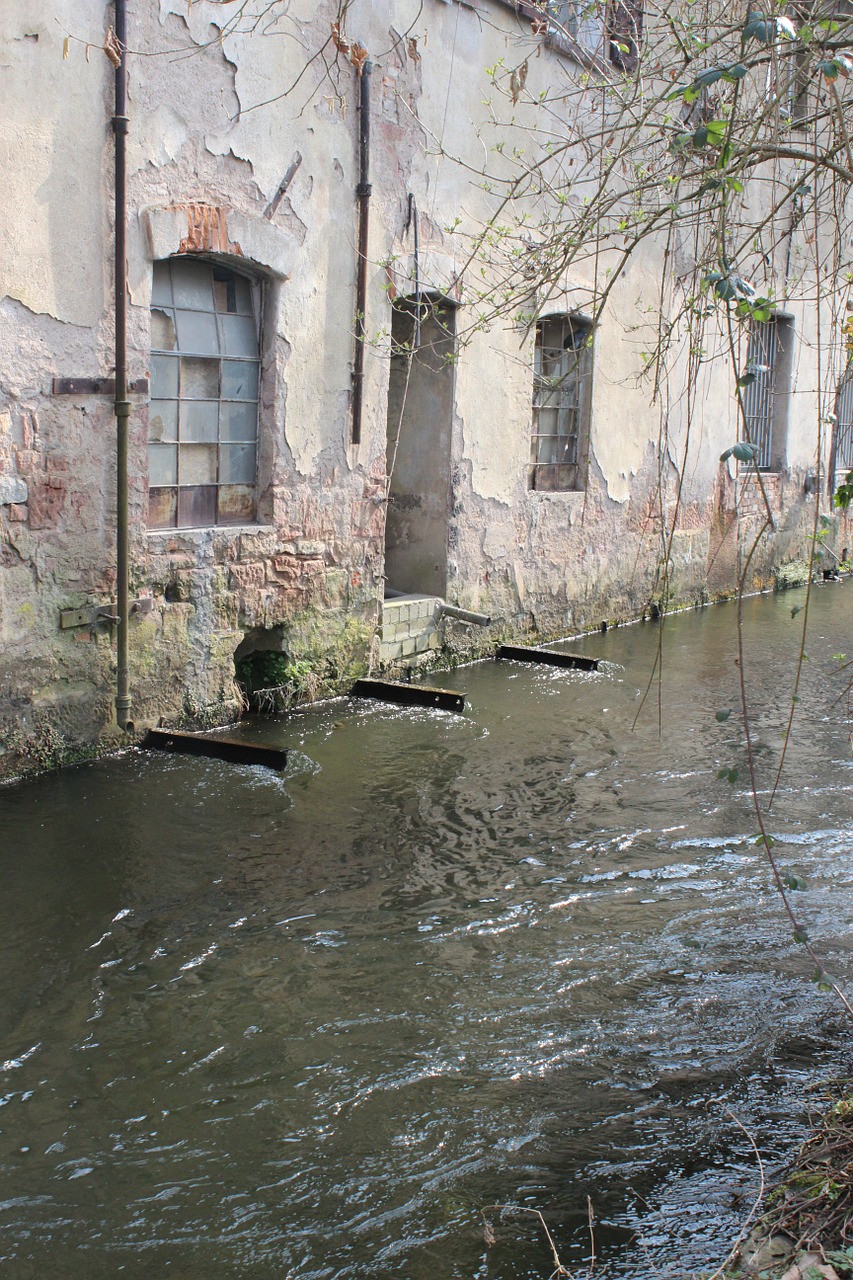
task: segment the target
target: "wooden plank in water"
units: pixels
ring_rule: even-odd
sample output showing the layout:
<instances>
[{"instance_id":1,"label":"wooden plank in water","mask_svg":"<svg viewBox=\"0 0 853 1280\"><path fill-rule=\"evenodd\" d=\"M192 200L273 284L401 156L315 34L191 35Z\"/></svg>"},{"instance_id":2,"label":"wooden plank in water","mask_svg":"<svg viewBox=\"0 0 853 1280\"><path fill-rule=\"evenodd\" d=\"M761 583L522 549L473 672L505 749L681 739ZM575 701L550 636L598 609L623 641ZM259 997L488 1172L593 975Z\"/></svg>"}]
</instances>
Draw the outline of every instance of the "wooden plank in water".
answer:
<instances>
[{"instance_id":1,"label":"wooden plank in water","mask_svg":"<svg viewBox=\"0 0 853 1280\"><path fill-rule=\"evenodd\" d=\"M436 707L444 710L460 712L464 711L465 695L453 690L401 682L366 678L356 681L350 692L352 696L369 698L401 705Z\"/></svg>"},{"instance_id":2,"label":"wooden plank in water","mask_svg":"<svg viewBox=\"0 0 853 1280\"><path fill-rule=\"evenodd\" d=\"M286 768L288 750L275 748L238 739L183 731L160 729L150 729L142 744L143 748L214 758L237 764L262 765L280 772Z\"/></svg>"},{"instance_id":3,"label":"wooden plank in water","mask_svg":"<svg viewBox=\"0 0 853 1280\"><path fill-rule=\"evenodd\" d=\"M600 660L578 655L574 655L531 647L501 645L497 651L496 658L569 668L596 671Z\"/></svg>"}]
</instances>

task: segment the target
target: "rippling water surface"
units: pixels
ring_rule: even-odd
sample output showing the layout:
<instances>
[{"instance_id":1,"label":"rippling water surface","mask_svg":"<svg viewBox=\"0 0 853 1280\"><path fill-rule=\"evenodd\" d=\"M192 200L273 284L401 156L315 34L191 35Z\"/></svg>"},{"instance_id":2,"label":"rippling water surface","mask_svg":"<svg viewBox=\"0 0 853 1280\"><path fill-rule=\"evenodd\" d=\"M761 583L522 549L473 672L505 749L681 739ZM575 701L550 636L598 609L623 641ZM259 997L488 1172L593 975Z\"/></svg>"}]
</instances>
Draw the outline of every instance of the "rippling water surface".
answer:
<instances>
[{"instance_id":1,"label":"rippling water surface","mask_svg":"<svg viewBox=\"0 0 853 1280\"><path fill-rule=\"evenodd\" d=\"M605 659L598 675L487 662L440 677L469 695L465 716L340 701L245 731L293 749L288 774L139 752L0 790L3 994L0 1018L0 1275L77 1280L124 1275L307 1280L403 1277L407 1280L545 1280L554 1266L537 1218L488 1208L510 1204L543 1212L565 1266L586 1266L590 1248L587 1196L594 1206L597 1265L619 1276L679 1275L721 1260L759 1185L748 1129L772 1170L791 1150L809 1113L811 1082L848 1069L846 1027L792 942L757 849L749 793L716 778L719 767L742 767L743 718L717 722L715 711L738 706L733 605L669 619L663 635L662 729L655 690L632 730L662 632L649 623L586 639L572 646ZM785 868L809 881L802 914L833 972L849 980L853 869L849 724L834 652L853 644L853 583L817 589L793 744L771 821ZM779 757L802 617L790 615L801 594L747 602L747 656L761 786L770 786Z\"/></svg>"}]
</instances>

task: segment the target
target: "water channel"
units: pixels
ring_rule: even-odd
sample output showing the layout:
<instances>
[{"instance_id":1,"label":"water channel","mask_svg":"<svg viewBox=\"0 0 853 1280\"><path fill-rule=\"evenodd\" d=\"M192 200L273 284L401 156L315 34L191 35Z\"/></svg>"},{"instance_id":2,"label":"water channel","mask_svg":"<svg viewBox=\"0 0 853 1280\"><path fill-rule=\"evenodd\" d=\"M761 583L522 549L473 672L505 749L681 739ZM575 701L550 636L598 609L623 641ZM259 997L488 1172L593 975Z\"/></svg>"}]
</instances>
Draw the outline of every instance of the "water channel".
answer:
<instances>
[{"instance_id":1,"label":"water channel","mask_svg":"<svg viewBox=\"0 0 853 1280\"><path fill-rule=\"evenodd\" d=\"M594 1206L597 1275L680 1276L722 1260L760 1181L746 1127L772 1172L795 1146L814 1103L811 1084L849 1070L848 1029L790 936L758 850L748 791L716 778L720 767L743 767L741 714L719 723L714 713L738 705L734 605L668 618L663 635L662 728L658 728L656 690L632 729L662 632L650 622L586 638L572 647L605 659L597 675L490 661L441 675L440 683L468 691L464 716L341 700L244 730L293 749L288 773L137 752L0 789L3 996L0 1013L0 1270L9 1280L163 1275L206 1280L545 1280L554 1267L538 1220L486 1207L510 1204L543 1212L566 1267L588 1266L587 1196ZM816 588L794 736L771 823L785 868L808 881L802 915L833 973L852 978L853 830L850 728L834 655L853 635L853 582ZM782 743L802 620L800 592L748 600L746 647L761 786L770 785Z\"/></svg>"}]
</instances>

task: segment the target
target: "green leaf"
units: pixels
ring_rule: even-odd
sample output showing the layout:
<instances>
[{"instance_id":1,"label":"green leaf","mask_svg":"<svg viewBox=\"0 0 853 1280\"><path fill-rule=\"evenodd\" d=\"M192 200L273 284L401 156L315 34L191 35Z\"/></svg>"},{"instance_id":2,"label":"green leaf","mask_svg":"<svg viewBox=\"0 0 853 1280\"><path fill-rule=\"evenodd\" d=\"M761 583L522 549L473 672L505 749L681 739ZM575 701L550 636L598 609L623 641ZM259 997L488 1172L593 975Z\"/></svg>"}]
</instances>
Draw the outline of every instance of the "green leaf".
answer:
<instances>
[{"instance_id":1,"label":"green leaf","mask_svg":"<svg viewBox=\"0 0 853 1280\"><path fill-rule=\"evenodd\" d=\"M739 777L739 773L737 769L726 767L724 767L718 770L717 777L718 779L727 781L731 784L735 783Z\"/></svg>"},{"instance_id":2,"label":"green leaf","mask_svg":"<svg viewBox=\"0 0 853 1280\"><path fill-rule=\"evenodd\" d=\"M704 126L700 126L693 134L691 140L694 147L701 149L708 145L709 137L708 129Z\"/></svg>"},{"instance_id":3,"label":"green leaf","mask_svg":"<svg viewBox=\"0 0 853 1280\"><path fill-rule=\"evenodd\" d=\"M794 941L802 944L808 942L808 934L807 930L799 926L794 929L793 934Z\"/></svg>"},{"instance_id":4,"label":"green leaf","mask_svg":"<svg viewBox=\"0 0 853 1280\"><path fill-rule=\"evenodd\" d=\"M715 713L715 717L718 722L724 722L728 720L732 713L730 709L725 710L719 710Z\"/></svg>"},{"instance_id":5,"label":"green leaf","mask_svg":"<svg viewBox=\"0 0 853 1280\"><path fill-rule=\"evenodd\" d=\"M798 613L802 611L803 606L798 605L791 608L791 615L792 619L796 617Z\"/></svg>"},{"instance_id":6,"label":"green leaf","mask_svg":"<svg viewBox=\"0 0 853 1280\"><path fill-rule=\"evenodd\" d=\"M745 388L753 384L756 380L756 374L748 372L738 378L737 383L738 388Z\"/></svg>"},{"instance_id":7,"label":"green leaf","mask_svg":"<svg viewBox=\"0 0 853 1280\"><path fill-rule=\"evenodd\" d=\"M748 73L748 67L742 63L738 63L728 68L727 75L736 80L742 80Z\"/></svg>"},{"instance_id":8,"label":"green leaf","mask_svg":"<svg viewBox=\"0 0 853 1280\"><path fill-rule=\"evenodd\" d=\"M740 462L749 462L755 459L758 454L758 449L757 445L744 441L736 443L732 448L732 455Z\"/></svg>"},{"instance_id":9,"label":"green leaf","mask_svg":"<svg viewBox=\"0 0 853 1280\"><path fill-rule=\"evenodd\" d=\"M785 886L793 891L805 891L808 887L807 882L803 879L790 874L783 877L783 882Z\"/></svg>"},{"instance_id":10,"label":"green leaf","mask_svg":"<svg viewBox=\"0 0 853 1280\"><path fill-rule=\"evenodd\" d=\"M706 88L720 80L723 76L725 70L714 68L709 68L698 75L694 82L694 86L700 89Z\"/></svg>"}]
</instances>

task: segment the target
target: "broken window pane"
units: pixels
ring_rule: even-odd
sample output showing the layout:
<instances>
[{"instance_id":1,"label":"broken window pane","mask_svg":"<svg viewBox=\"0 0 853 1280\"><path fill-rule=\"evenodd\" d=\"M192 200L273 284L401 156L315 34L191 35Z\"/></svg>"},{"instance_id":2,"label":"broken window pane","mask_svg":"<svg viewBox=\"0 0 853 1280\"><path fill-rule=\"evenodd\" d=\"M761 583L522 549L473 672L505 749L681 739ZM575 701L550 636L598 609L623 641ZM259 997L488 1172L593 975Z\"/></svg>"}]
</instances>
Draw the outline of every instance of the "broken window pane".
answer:
<instances>
[{"instance_id":1,"label":"broken window pane","mask_svg":"<svg viewBox=\"0 0 853 1280\"><path fill-rule=\"evenodd\" d=\"M178 406L177 401L165 400L151 400L149 408L149 440L156 442L169 441L176 441L178 437L177 425L178 421Z\"/></svg>"},{"instance_id":2,"label":"broken window pane","mask_svg":"<svg viewBox=\"0 0 853 1280\"><path fill-rule=\"evenodd\" d=\"M176 337L174 321L171 314L159 309L151 309L151 346L153 350L170 351L176 349Z\"/></svg>"}]
</instances>

